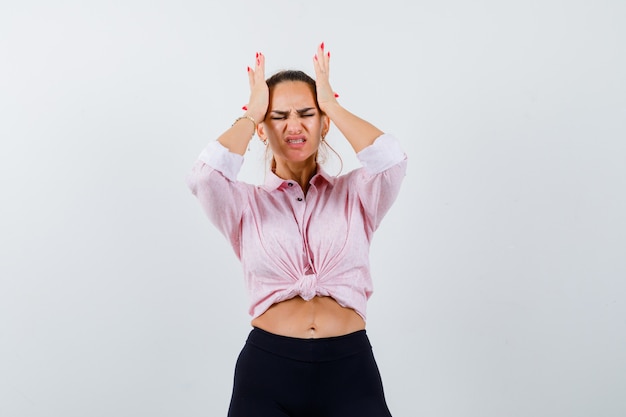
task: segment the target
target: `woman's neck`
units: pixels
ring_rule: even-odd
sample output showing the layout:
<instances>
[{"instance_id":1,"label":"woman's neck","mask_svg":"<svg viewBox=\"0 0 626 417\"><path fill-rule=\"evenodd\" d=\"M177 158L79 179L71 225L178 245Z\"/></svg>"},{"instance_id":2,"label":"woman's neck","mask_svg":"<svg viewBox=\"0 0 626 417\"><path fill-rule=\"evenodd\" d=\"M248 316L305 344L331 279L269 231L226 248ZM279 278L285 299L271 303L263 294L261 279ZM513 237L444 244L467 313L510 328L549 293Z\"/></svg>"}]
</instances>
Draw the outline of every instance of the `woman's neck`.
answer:
<instances>
[{"instance_id":1,"label":"woman's neck","mask_svg":"<svg viewBox=\"0 0 626 417\"><path fill-rule=\"evenodd\" d=\"M311 162L296 163L289 163L277 164L272 170L277 176L283 179L296 181L301 187L305 194L308 190L310 179L317 173L317 164L315 161Z\"/></svg>"}]
</instances>

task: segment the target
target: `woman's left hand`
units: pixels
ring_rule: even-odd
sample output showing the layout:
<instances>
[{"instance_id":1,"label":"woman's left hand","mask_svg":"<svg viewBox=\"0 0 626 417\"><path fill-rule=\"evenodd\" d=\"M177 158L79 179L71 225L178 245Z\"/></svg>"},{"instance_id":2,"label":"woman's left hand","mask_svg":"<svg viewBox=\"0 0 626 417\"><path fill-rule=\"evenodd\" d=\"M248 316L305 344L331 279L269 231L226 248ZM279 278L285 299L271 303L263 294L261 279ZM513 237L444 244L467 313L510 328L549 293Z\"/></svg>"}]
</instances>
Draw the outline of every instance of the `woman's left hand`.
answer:
<instances>
[{"instance_id":1,"label":"woman's left hand","mask_svg":"<svg viewBox=\"0 0 626 417\"><path fill-rule=\"evenodd\" d=\"M318 46L317 52L313 60L316 76L317 101L320 108L339 130L348 141L357 153L371 145L383 132L372 124L351 113L337 102L338 95L334 93L330 85L329 78L329 67L330 53L324 50L324 45L323 43Z\"/></svg>"},{"instance_id":2,"label":"woman's left hand","mask_svg":"<svg viewBox=\"0 0 626 417\"><path fill-rule=\"evenodd\" d=\"M314 60L313 58L316 77L317 101L322 111L326 113L328 106L337 103L336 97L338 97L331 88L329 80L329 68L330 52L326 52L324 49L324 43L321 43L318 47Z\"/></svg>"}]
</instances>

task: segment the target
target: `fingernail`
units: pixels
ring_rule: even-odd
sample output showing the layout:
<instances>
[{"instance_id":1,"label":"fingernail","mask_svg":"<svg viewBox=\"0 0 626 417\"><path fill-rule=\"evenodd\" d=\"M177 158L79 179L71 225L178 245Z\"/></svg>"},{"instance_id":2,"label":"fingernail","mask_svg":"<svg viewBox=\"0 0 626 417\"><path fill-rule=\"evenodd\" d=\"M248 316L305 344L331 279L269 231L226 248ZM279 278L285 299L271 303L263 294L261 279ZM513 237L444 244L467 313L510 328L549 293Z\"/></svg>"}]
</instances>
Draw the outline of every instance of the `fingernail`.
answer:
<instances>
[{"instance_id":1,"label":"fingernail","mask_svg":"<svg viewBox=\"0 0 626 417\"><path fill-rule=\"evenodd\" d=\"M321 46L321 49L324 49L324 42L322 42L320 46Z\"/></svg>"},{"instance_id":2,"label":"fingernail","mask_svg":"<svg viewBox=\"0 0 626 417\"><path fill-rule=\"evenodd\" d=\"M334 97L337 98L340 96L336 93L334 93Z\"/></svg>"},{"instance_id":3,"label":"fingernail","mask_svg":"<svg viewBox=\"0 0 626 417\"><path fill-rule=\"evenodd\" d=\"M249 73L251 70L251 69L248 65L247 70Z\"/></svg>"},{"instance_id":4,"label":"fingernail","mask_svg":"<svg viewBox=\"0 0 626 417\"><path fill-rule=\"evenodd\" d=\"M330 59L330 52L327 52L327 55Z\"/></svg>"},{"instance_id":5,"label":"fingernail","mask_svg":"<svg viewBox=\"0 0 626 417\"><path fill-rule=\"evenodd\" d=\"M259 54L257 51L256 53L256 58L260 57L259 56Z\"/></svg>"},{"instance_id":6,"label":"fingernail","mask_svg":"<svg viewBox=\"0 0 626 417\"><path fill-rule=\"evenodd\" d=\"M316 56L315 54L314 58L317 62L318 59L317 54Z\"/></svg>"},{"instance_id":7,"label":"fingernail","mask_svg":"<svg viewBox=\"0 0 626 417\"><path fill-rule=\"evenodd\" d=\"M248 110L247 106L244 105L242 108L245 112L246 111Z\"/></svg>"}]
</instances>

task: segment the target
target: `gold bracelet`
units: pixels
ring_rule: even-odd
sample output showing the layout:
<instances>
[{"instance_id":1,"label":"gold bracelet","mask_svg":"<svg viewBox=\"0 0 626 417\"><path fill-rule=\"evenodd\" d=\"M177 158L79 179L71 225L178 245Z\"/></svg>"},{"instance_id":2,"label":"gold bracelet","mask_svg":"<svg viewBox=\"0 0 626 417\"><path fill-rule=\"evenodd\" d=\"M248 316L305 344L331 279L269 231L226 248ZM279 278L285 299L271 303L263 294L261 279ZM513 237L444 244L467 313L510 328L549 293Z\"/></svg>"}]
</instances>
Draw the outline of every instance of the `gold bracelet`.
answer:
<instances>
[{"instance_id":1,"label":"gold bracelet","mask_svg":"<svg viewBox=\"0 0 626 417\"><path fill-rule=\"evenodd\" d=\"M251 121L253 123L254 127L254 131L256 132L257 124L255 120L250 116L246 115L239 117L236 119L235 120L231 126L231 127L233 126L239 121L243 119L247 119Z\"/></svg>"}]
</instances>

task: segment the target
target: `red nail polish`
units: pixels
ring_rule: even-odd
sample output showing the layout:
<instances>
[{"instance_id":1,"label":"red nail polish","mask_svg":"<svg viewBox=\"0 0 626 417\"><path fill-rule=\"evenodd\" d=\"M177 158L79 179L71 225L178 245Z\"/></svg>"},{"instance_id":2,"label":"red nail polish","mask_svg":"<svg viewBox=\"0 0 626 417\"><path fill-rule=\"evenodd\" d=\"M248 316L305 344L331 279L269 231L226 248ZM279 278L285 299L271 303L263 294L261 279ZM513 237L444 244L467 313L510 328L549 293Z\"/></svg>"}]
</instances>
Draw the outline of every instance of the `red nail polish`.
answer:
<instances>
[{"instance_id":1,"label":"red nail polish","mask_svg":"<svg viewBox=\"0 0 626 417\"><path fill-rule=\"evenodd\" d=\"M251 70L251 69L248 65L247 70L249 73Z\"/></svg>"},{"instance_id":2,"label":"red nail polish","mask_svg":"<svg viewBox=\"0 0 626 417\"><path fill-rule=\"evenodd\" d=\"M334 97L337 98L340 96L336 93L334 93Z\"/></svg>"},{"instance_id":3,"label":"red nail polish","mask_svg":"<svg viewBox=\"0 0 626 417\"><path fill-rule=\"evenodd\" d=\"M330 59L330 52L327 52L327 55Z\"/></svg>"},{"instance_id":4,"label":"red nail polish","mask_svg":"<svg viewBox=\"0 0 626 417\"><path fill-rule=\"evenodd\" d=\"M244 105L242 108L245 112L246 111L248 110L247 106Z\"/></svg>"},{"instance_id":5,"label":"red nail polish","mask_svg":"<svg viewBox=\"0 0 626 417\"><path fill-rule=\"evenodd\" d=\"M320 44L322 51L324 48L324 42L322 42L321 45Z\"/></svg>"},{"instance_id":6,"label":"red nail polish","mask_svg":"<svg viewBox=\"0 0 626 417\"><path fill-rule=\"evenodd\" d=\"M256 53L256 58L260 57L259 56L259 54L257 51Z\"/></svg>"}]
</instances>

